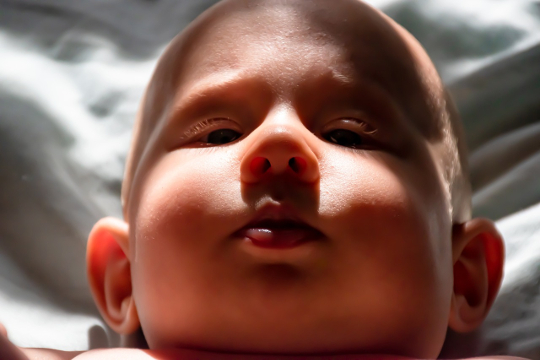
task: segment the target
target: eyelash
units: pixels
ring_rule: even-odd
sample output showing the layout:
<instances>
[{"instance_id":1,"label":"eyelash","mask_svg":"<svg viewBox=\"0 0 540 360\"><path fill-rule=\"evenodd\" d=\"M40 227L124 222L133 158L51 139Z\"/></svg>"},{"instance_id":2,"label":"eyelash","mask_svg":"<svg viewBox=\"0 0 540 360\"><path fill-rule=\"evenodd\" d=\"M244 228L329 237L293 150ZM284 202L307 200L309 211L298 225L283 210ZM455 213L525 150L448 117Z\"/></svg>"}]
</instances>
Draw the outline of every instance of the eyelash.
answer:
<instances>
[{"instance_id":1,"label":"eyelash","mask_svg":"<svg viewBox=\"0 0 540 360\"><path fill-rule=\"evenodd\" d=\"M320 136L326 141L333 144L350 150L357 149L368 149L373 148L375 138L374 134L378 131L367 122L353 118L337 118L322 129Z\"/></svg>"},{"instance_id":2,"label":"eyelash","mask_svg":"<svg viewBox=\"0 0 540 360\"><path fill-rule=\"evenodd\" d=\"M375 128L370 124L364 121L352 118L340 118L335 121L346 121L353 122L355 123L355 127L357 127L358 132L365 135L369 135L371 136L377 133L377 128ZM367 129L365 128L369 129L371 130L365 130Z\"/></svg>"},{"instance_id":3,"label":"eyelash","mask_svg":"<svg viewBox=\"0 0 540 360\"><path fill-rule=\"evenodd\" d=\"M228 118L208 118L210 119L205 119L197 123L184 132L184 138L190 139L199 136L205 132L210 128L217 127L217 124L220 124L224 122L233 122Z\"/></svg>"},{"instance_id":4,"label":"eyelash","mask_svg":"<svg viewBox=\"0 0 540 360\"><path fill-rule=\"evenodd\" d=\"M216 130L219 130L219 125L225 122L232 123L232 121L228 118L208 118L197 123L184 132L183 137L185 139L191 139L200 138L204 133L209 134L208 129L216 128ZM325 131L322 132L321 136L327 140L324 134L330 133L336 130L344 130L354 132L361 136L367 136L371 138L377 133L377 129L364 121L353 118L341 118L334 121L345 121L355 123L355 129L351 131L350 126L339 126L331 127ZM230 129L235 131L234 129Z\"/></svg>"}]
</instances>

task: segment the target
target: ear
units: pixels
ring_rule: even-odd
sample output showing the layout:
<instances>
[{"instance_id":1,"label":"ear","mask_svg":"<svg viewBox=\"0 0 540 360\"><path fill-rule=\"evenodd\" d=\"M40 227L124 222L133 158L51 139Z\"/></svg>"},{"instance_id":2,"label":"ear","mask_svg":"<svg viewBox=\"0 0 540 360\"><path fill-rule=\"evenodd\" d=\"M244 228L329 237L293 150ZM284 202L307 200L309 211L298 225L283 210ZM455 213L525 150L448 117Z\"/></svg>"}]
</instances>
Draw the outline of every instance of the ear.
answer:
<instances>
[{"instance_id":1,"label":"ear","mask_svg":"<svg viewBox=\"0 0 540 360\"><path fill-rule=\"evenodd\" d=\"M132 289L129 253L129 237L128 224L121 220L112 218L105 218L98 221L90 232L87 247L87 273L91 290L96 304L101 314L109 326L118 333L123 334L132 333L138 329L140 325L135 303L132 296Z\"/></svg>"},{"instance_id":2,"label":"ear","mask_svg":"<svg viewBox=\"0 0 540 360\"><path fill-rule=\"evenodd\" d=\"M497 294L502 280L504 260L504 243L493 222L483 218L476 218L465 223L454 225L453 232L453 265L454 283L449 322L450 328L457 332L467 332L471 331L480 325L486 317Z\"/></svg>"}]
</instances>

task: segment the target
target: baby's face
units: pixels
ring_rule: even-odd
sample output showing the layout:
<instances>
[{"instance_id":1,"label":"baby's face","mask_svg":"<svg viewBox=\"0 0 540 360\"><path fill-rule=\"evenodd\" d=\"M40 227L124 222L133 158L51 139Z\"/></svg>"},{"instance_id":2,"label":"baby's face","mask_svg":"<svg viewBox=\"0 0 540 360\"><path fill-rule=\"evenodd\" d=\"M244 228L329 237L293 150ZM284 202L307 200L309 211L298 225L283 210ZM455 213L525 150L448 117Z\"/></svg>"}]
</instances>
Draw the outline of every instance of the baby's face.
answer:
<instances>
[{"instance_id":1,"label":"baby's face","mask_svg":"<svg viewBox=\"0 0 540 360\"><path fill-rule=\"evenodd\" d=\"M452 290L451 223L439 156L428 137L434 122L421 83L424 65L388 21L364 5L346 0L338 7L319 12L287 6L246 7L243 11L229 9L226 3L170 46L165 65L175 77L176 89L147 143L129 200L130 248L133 294L144 333L151 349L175 346L246 352L299 353L354 351L375 353L382 351L425 358L437 356L446 333Z\"/></svg>"}]
</instances>

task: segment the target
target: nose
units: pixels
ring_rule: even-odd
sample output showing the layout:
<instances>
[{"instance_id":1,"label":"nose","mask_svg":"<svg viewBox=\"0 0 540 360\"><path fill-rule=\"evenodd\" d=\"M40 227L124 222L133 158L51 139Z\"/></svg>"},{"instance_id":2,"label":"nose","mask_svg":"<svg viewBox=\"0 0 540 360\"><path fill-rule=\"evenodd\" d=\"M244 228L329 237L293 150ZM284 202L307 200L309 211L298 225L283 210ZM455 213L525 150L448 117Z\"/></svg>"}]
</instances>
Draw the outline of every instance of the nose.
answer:
<instances>
[{"instance_id":1,"label":"nose","mask_svg":"<svg viewBox=\"0 0 540 360\"><path fill-rule=\"evenodd\" d=\"M261 131L256 134L252 145L242 160L241 167L241 180L246 183L256 183L261 181L266 178L280 174L289 174L302 182L309 183L313 183L319 179L319 166L317 158L306 142L300 130L294 128L290 126L280 125L274 125L255 131Z\"/></svg>"}]
</instances>

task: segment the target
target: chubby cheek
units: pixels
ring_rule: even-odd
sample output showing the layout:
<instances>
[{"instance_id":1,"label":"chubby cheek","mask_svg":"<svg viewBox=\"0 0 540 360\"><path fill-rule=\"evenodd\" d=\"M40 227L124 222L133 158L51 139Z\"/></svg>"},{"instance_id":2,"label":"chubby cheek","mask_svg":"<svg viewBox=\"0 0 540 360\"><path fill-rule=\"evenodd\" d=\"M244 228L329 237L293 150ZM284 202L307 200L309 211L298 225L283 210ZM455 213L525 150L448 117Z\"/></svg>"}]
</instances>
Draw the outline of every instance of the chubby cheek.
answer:
<instances>
[{"instance_id":1,"label":"chubby cheek","mask_svg":"<svg viewBox=\"0 0 540 360\"><path fill-rule=\"evenodd\" d=\"M341 156L329 161L333 166L322 166L323 172L332 172L332 176L323 173L321 177L321 204L319 213L327 235L331 238L342 239L337 245L336 258L340 258L338 273L347 274L349 281L349 290L353 298L364 299L364 308L371 309L381 325L381 333L394 328L394 336L412 344L418 339L432 339L434 343L442 343L446 332L452 277L450 223L444 220L445 204L442 200L442 192L435 186L421 184L434 184L437 179L430 178L433 174L423 173L420 180L409 165L387 155L372 155L367 154L358 159ZM370 296L366 296L366 285L370 290Z\"/></svg>"},{"instance_id":2,"label":"chubby cheek","mask_svg":"<svg viewBox=\"0 0 540 360\"><path fill-rule=\"evenodd\" d=\"M241 211L244 206L238 196L239 190L239 183L231 172L230 156L221 158L211 157L189 161L189 154L169 154L156 163L140 188L138 209L130 223L135 225L130 229L132 248L132 274L134 291L140 319L149 343L160 343L165 336L172 336L179 317L188 322L190 314L194 314L196 309L189 309L190 304L198 304L197 299L190 300L190 295L208 292L204 279L212 279L219 268L219 248L225 234L232 233L238 228L235 212Z\"/></svg>"}]
</instances>

